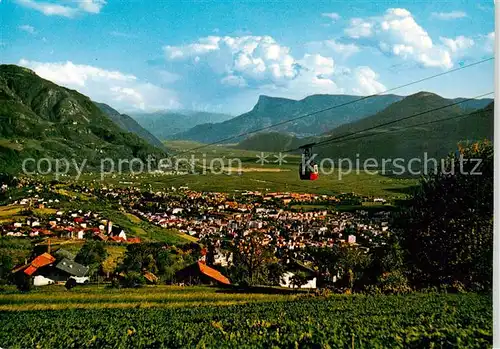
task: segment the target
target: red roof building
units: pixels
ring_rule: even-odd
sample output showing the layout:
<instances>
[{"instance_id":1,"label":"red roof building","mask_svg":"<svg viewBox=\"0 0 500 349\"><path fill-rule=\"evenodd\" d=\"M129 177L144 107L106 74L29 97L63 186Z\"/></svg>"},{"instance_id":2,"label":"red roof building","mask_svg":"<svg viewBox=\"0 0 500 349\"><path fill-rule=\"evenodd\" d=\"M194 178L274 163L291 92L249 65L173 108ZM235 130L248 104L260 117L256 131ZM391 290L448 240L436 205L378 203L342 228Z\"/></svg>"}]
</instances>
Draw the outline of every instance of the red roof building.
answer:
<instances>
[{"instance_id":1,"label":"red roof building","mask_svg":"<svg viewBox=\"0 0 500 349\"><path fill-rule=\"evenodd\" d=\"M125 242L128 241L122 238L123 237L116 236L112 236L108 239L114 242Z\"/></svg>"},{"instance_id":2,"label":"red roof building","mask_svg":"<svg viewBox=\"0 0 500 349\"><path fill-rule=\"evenodd\" d=\"M23 270L25 274L30 276L34 274L39 268L44 267L51 264L55 262L56 259L51 255L48 253L42 253L44 254L38 256L29 263L23 266L16 268L12 271L14 273Z\"/></svg>"},{"instance_id":3,"label":"red roof building","mask_svg":"<svg viewBox=\"0 0 500 349\"><path fill-rule=\"evenodd\" d=\"M185 282L189 284L204 283L215 283L223 285L230 285L231 283L229 279L223 275L217 270L208 266L204 262L199 261L177 272L176 275L177 280Z\"/></svg>"}]
</instances>

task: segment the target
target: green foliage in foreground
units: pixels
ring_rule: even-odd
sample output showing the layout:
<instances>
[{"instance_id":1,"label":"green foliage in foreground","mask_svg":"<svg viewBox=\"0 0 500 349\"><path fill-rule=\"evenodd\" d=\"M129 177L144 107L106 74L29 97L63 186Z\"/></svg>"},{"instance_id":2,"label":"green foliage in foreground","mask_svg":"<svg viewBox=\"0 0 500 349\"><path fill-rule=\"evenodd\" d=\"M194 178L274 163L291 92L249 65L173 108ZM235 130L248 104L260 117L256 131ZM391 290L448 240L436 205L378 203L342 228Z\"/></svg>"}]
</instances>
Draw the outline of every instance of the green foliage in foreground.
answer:
<instances>
[{"instance_id":1,"label":"green foliage in foreground","mask_svg":"<svg viewBox=\"0 0 500 349\"><path fill-rule=\"evenodd\" d=\"M232 348L240 347L321 348L454 348L458 347L477 348L489 347L492 343L492 297L473 294L414 294L406 296L335 296L328 298L309 298L288 302L257 303L223 307L204 307L169 309L114 309L8 312L0 313L3 325L0 334L0 343L7 348L162 348L193 347Z\"/></svg>"},{"instance_id":2,"label":"green foliage in foreground","mask_svg":"<svg viewBox=\"0 0 500 349\"><path fill-rule=\"evenodd\" d=\"M465 160L461 163L458 157L450 157L446 166L436 174L428 176L422 180L420 185L408 204L408 208L402 212L401 217L396 221L399 227L403 247L407 252L407 263L413 283L427 286L450 285L474 291L492 289L493 264L493 145L488 142L479 142L460 147L460 154Z\"/></svg>"}]
</instances>

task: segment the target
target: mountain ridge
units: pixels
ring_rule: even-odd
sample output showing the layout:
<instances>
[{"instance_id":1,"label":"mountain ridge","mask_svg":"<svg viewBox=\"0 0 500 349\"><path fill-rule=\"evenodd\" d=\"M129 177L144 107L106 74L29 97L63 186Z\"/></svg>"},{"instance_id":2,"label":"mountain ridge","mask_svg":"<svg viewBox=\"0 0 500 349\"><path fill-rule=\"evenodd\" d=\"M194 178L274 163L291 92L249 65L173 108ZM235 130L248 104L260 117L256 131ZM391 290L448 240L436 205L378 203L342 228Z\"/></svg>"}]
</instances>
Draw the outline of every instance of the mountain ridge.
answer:
<instances>
[{"instance_id":1,"label":"mountain ridge","mask_svg":"<svg viewBox=\"0 0 500 349\"><path fill-rule=\"evenodd\" d=\"M107 104L104 103L94 102L107 116L111 118L113 122L119 126L123 131L130 132L134 133L145 140L150 144L163 150L167 150L164 144L152 134L147 130L140 125L137 121L127 114L123 114L119 112Z\"/></svg>"},{"instance_id":2,"label":"mountain ridge","mask_svg":"<svg viewBox=\"0 0 500 349\"><path fill-rule=\"evenodd\" d=\"M38 159L42 158L55 159L59 158L87 160L89 165L97 166L103 158L122 159L140 158L145 160L150 155L161 157L167 155L163 150L153 147L135 134L122 131L90 98L70 89L58 85L42 78L29 69L13 65L0 65L0 130L0 166L2 170L14 172L19 171L23 159L30 158Z\"/></svg>"},{"instance_id":3,"label":"mountain ridge","mask_svg":"<svg viewBox=\"0 0 500 349\"><path fill-rule=\"evenodd\" d=\"M142 127L150 132L156 138L162 140L171 139L174 134L185 131L200 124L203 124L209 122L221 122L232 118L232 116L225 114L200 111L180 110L175 110L171 111L160 111L152 113L138 114L132 114L132 118Z\"/></svg>"},{"instance_id":4,"label":"mountain ridge","mask_svg":"<svg viewBox=\"0 0 500 349\"><path fill-rule=\"evenodd\" d=\"M274 131L290 133L300 137L312 136L326 131L339 125L365 117L383 109L396 101L400 100L405 97L389 94L358 101L362 96L346 95L312 95L300 100L295 100L261 95L257 103L250 111L220 123L209 123L198 125L187 131L174 135L172 139L185 140L192 140L204 143L214 142L225 138L236 137L236 141L242 141L237 136L243 133L269 127L275 124L281 124L271 129ZM325 108L330 108L330 110L303 118L302 116ZM292 122L287 121L291 119L296 119Z\"/></svg>"},{"instance_id":5,"label":"mountain ridge","mask_svg":"<svg viewBox=\"0 0 500 349\"><path fill-rule=\"evenodd\" d=\"M378 157L402 157L406 158L420 156L425 152L430 156L442 157L457 149L457 144L461 141L475 141L483 139L493 139L493 101L488 99L468 101L469 105L483 105L488 102L487 107L476 109L479 114L459 117L470 112L470 107L465 108L460 104L449 107L445 107L462 99L446 99L433 93L425 92L419 92L392 104L385 109L371 116L339 126L319 136L300 139L288 134L280 134L260 133L250 136L235 147L242 149L262 151L273 151L277 152L296 148L301 145L339 137L339 141L334 142L312 149L321 157L331 157L335 158L344 157L352 158L359 153L361 158ZM362 131L372 127L394 121L402 117L414 115L423 113L421 115L368 131ZM342 141L341 136L352 133L359 133ZM433 121L454 117L455 119L438 122ZM432 112L426 112L436 108L443 108ZM419 126L419 124L428 122L432 124Z\"/></svg>"}]
</instances>

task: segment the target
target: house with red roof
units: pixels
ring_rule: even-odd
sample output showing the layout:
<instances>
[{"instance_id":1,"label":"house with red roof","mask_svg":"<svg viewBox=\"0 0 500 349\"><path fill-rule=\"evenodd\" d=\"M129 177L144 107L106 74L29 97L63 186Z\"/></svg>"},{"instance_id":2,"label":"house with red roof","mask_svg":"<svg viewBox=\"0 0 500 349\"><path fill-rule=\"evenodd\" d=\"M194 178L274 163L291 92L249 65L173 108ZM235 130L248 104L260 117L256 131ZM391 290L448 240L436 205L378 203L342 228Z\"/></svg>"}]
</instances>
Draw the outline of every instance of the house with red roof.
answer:
<instances>
[{"instance_id":1,"label":"house with red roof","mask_svg":"<svg viewBox=\"0 0 500 349\"><path fill-rule=\"evenodd\" d=\"M203 261L199 261L181 270L176 273L176 281L183 282L188 285L199 284L215 284L225 286L232 285L229 279L217 270L207 265Z\"/></svg>"},{"instance_id":2,"label":"house with red roof","mask_svg":"<svg viewBox=\"0 0 500 349\"><path fill-rule=\"evenodd\" d=\"M15 268L12 272L13 273L21 272L22 271L25 275L30 276L34 275L38 271L43 268L49 266L55 262L57 259L48 253L43 253L35 258L29 263L19 267Z\"/></svg>"}]
</instances>

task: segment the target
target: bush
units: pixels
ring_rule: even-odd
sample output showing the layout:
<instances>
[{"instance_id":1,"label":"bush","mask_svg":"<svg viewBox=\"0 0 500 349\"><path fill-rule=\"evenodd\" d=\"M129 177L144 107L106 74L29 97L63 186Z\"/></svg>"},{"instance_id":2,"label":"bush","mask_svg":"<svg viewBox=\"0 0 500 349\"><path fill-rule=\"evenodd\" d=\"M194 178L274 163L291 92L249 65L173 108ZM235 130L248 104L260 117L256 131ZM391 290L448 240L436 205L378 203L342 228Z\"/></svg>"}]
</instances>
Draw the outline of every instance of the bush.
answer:
<instances>
[{"instance_id":1,"label":"bush","mask_svg":"<svg viewBox=\"0 0 500 349\"><path fill-rule=\"evenodd\" d=\"M77 283L75 279L71 278L70 278L66 281L65 286L65 287L68 291L77 286Z\"/></svg>"},{"instance_id":2,"label":"bush","mask_svg":"<svg viewBox=\"0 0 500 349\"><path fill-rule=\"evenodd\" d=\"M113 288L117 288L117 289L121 288L120 280L118 278L114 277L111 281L111 283L110 287Z\"/></svg>"},{"instance_id":3,"label":"bush","mask_svg":"<svg viewBox=\"0 0 500 349\"><path fill-rule=\"evenodd\" d=\"M381 289L376 285L370 284L368 285L366 285L364 289L364 292L371 295L381 295L382 293Z\"/></svg>"},{"instance_id":4,"label":"bush","mask_svg":"<svg viewBox=\"0 0 500 349\"><path fill-rule=\"evenodd\" d=\"M19 291L28 292L32 290L34 285L33 284L33 280L32 278L27 276L23 273L22 272L18 272L14 277L14 282L16 286Z\"/></svg>"},{"instance_id":5,"label":"bush","mask_svg":"<svg viewBox=\"0 0 500 349\"><path fill-rule=\"evenodd\" d=\"M382 293L387 294L401 294L410 293L412 290L408 283L408 280L404 274L398 271L388 272L383 274L379 279L379 287Z\"/></svg>"},{"instance_id":6,"label":"bush","mask_svg":"<svg viewBox=\"0 0 500 349\"><path fill-rule=\"evenodd\" d=\"M122 287L129 288L133 288L140 287L146 283L145 279L140 273L136 272L127 272L123 278L122 278L120 283Z\"/></svg>"}]
</instances>

